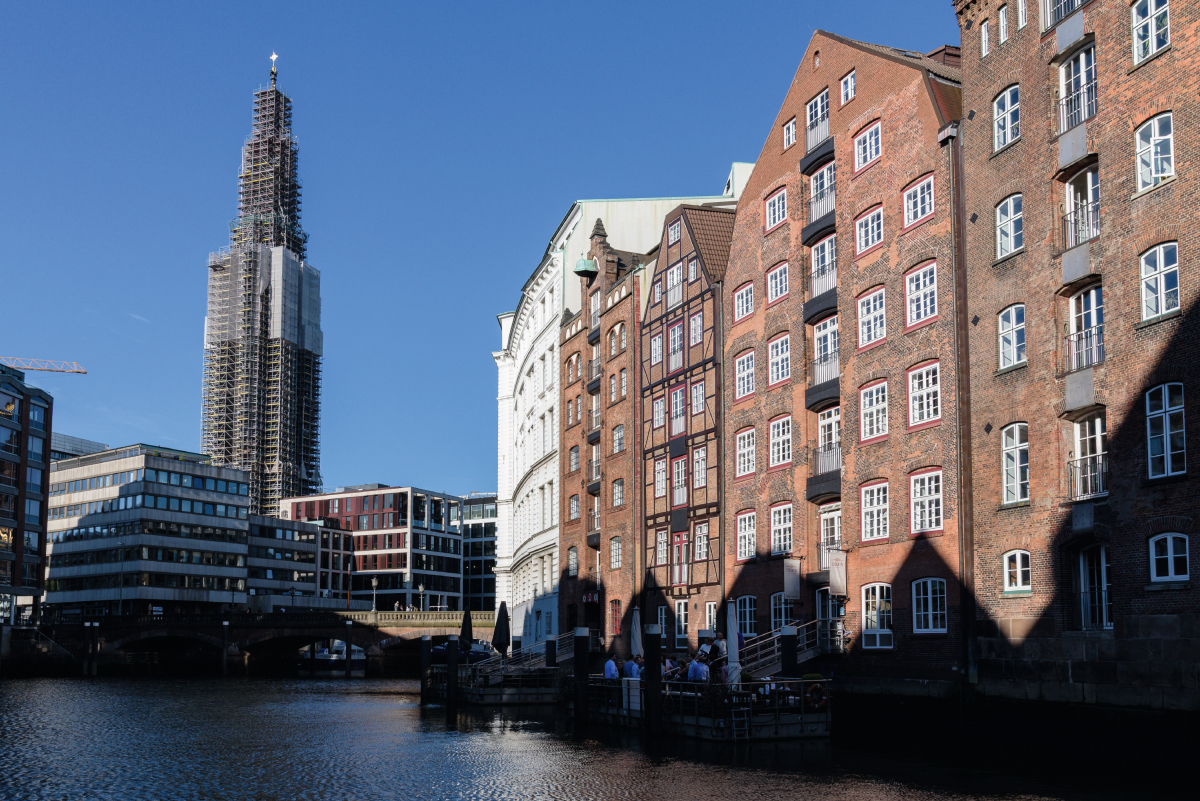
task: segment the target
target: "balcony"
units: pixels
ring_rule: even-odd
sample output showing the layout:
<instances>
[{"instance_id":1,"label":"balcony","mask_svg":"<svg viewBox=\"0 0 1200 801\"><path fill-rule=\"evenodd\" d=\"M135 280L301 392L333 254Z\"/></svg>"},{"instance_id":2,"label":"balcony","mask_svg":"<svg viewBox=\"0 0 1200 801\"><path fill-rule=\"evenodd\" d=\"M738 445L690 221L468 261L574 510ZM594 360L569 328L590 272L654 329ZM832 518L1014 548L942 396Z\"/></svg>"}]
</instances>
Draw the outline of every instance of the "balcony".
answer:
<instances>
[{"instance_id":1,"label":"balcony","mask_svg":"<svg viewBox=\"0 0 1200 801\"><path fill-rule=\"evenodd\" d=\"M1068 461L1069 495L1069 500L1083 500L1096 497L1106 496L1108 492L1108 465L1107 454L1097 454Z\"/></svg>"},{"instance_id":2,"label":"balcony","mask_svg":"<svg viewBox=\"0 0 1200 801\"><path fill-rule=\"evenodd\" d=\"M807 125L806 130L806 152L810 152L825 141L829 136L829 123L828 112Z\"/></svg>"},{"instance_id":3,"label":"balcony","mask_svg":"<svg viewBox=\"0 0 1200 801\"><path fill-rule=\"evenodd\" d=\"M590 482L599 481L602 475L602 464L600 460L588 460L587 475L587 480Z\"/></svg>"},{"instance_id":4,"label":"balcony","mask_svg":"<svg viewBox=\"0 0 1200 801\"><path fill-rule=\"evenodd\" d=\"M1073 211L1062 217L1063 233L1063 239L1066 251L1099 237L1100 233L1099 206L1099 200L1076 206Z\"/></svg>"},{"instance_id":5,"label":"balcony","mask_svg":"<svg viewBox=\"0 0 1200 801\"><path fill-rule=\"evenodd\" d=\"M683 364L683 352L681 348L680 350L671 351L668 355L668 373L672 373L682 368Z\"/></svg>"},{"instance_id":6,"label":"balcony","mask_svg":"<svg viewBox=\"0 0 1200 801\"><path fill-rule=\"evenodd\" d=\"M836 183L831 183L809 198L808 219L809 224L817 221L829 214L834 212L836 204Z\"/></svg>"},{"instance_id":7,"label":"balcony","mask_svg":"<svg viewBox=\"0 0 1200 801\"><path fill-rule=\"evenodd\" d=\"M1097 85L1094 80L1075 90L1059 101L1059 135L1081 124L1095 115L1098 110Z\"/></svg>"},{"instance_id":8,"label":"balcony","mask_svg":"<svg viewBox=\"0 0 1200 801\"><path fill-rule=\"evenodd\" d=\"M1065 337L1065 353L1067 360L1067 372L1082 370L1103 362L1105 357L1103 323Z\"/></svg>"},{"instance_id":9,"label":"balcony","mask_svg":"<svg viewBox=\"0 0 1200 801\"><path fill-rule=\"evenodd\" d=\"M825 445L813 450L813 475L817 476L841 470L842 464L842 451L839 443Z\"/></svg>"},{"instance_id":10,"label":"balcony","mask_svg":"<svg viewBox=\"0 0 1200 801\"><path fill-rule=\"evenodd\" d=\"M601 410L597 409L593 409L588 412L585 418L585 432L586 438L589 444L594 444L598 442L600 438L602 421Z\"/></svg>"},{"instance_id":11,"label":"balcony","mask_svg":"<svg viewBox=\"0 0 1200 801\"><path fill-rule=\"evenodd\" d=\"M839 539L834 541L821 543L818 548L818 570L827 572L830 568L831 555L835 552L840 551L842 546Z\"/></svg>"},{"instance_id":12,"label":"balcony","mask_svg":"<svg viewBox=\"0 0 1200 801\"><path fill-rule=\"evenodd\" d=\"M839 355L837 351L832 352L819 356L813 360L811 367L809 386L814 387L829 381L836 381L840 376L840 368Z\"/></svg>"},{"instance_id":13,"label":"balcony","mask_svg":"<svg viewBox=\"0 0 1200 801\"><path fill-rule=\"evenodd\" d=\"M683 506L687 504L687 484L686 483L679 485L674 485L672 489L672 506L675 507Z\"/></svg>"},{"instance_id":14,"label":"balcony","mask_svg":"<svg viewBox=\"0 0 1200 801\"><path fill-rule=\"evenodd\" d=\"M810 459L811 475L807 480L806 499L815 503L821 503L839 498L841 494L841 475L842 455L840 443L810 448Z\"/></svg>"},{"instance_id":15,"label":"balcony","mask_svg":"<svg viewBox=\"0 0 1200 801\"><path fill-rule=\"evenodd\" d=\"M1045 26L1047 30L1060 22L1084 4L1085 0L1050 0L1049 5L1049 16Z\"/></svg>"},{"instance_id":16,"label":"balcony","mask_svg":"<svg viewBox=\"0 0 1200 801\"><path fill-rule=\"evenodd\" d=\"M600 530L600 523L598 511L594 509L588 512L587 517L587 531L589 535Z\"/></svg>"},{"instance_id":17,"label":"balcony","mask_svg":"<svg viewBox=\"0 0 1200 801\"><path fill-rule=\"evenodd\" d=\"M602 377L603 373L603 359L592 359L588 361L587 370L587 380L589 383Z\"/></svg>"},{"instance_id":18,"label":"balcony","mask_svg":"<svg viewBox=\"0 0 1200 801\"><path fill-rule=\"evenodd\" d=\"M809 293L810 299L814 299L829 291L836 289L837 285L837 269L834 261L813 271L810 275L810 289Z\"/></svg>"},{"instance_id":19,"label":"balcony","mask_svg":"<svg viewBox=\"0 0 1200 801\"><path fill-rule=\"evenodd\" d=\"M683 284L681 280L680 282L667 287L667 308L672 309L678 306L682 303L683 295Z\"/></svg>"},{"instance_id":20,"label":"balcony","mask_svg":"<svg viewBox=\"0 0 1200 801\"><path fill-rule=\"evenodd\" d=\"M838 379L840 374L838 354L836 350L830 353L818 357L810 364L809 384L805 394L805 408L813 412L837 402L840 397L840 388Z\"/></svg>"}]
</instances>

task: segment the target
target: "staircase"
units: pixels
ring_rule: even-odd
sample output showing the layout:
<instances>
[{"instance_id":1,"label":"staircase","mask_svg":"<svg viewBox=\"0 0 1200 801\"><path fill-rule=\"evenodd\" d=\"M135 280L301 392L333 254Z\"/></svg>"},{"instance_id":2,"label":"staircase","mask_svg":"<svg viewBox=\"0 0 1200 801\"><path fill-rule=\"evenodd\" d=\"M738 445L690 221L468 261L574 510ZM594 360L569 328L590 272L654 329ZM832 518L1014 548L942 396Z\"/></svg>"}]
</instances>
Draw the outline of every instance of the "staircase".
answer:
<instances>
[{"instance_id":1,"label":"staircase","mask_svg":"<svg viewBox=\"0 0 1200 801\"><path fill-rule=\"evenodd\" d=\"M783 640L778 629L766 635L747 642L739 658L742 674L758 678L773 675L782 668ZM821 643L822 621L815 620L797 627L797 664L800 664L822 653Z\"/></svg>"}]
</instances>

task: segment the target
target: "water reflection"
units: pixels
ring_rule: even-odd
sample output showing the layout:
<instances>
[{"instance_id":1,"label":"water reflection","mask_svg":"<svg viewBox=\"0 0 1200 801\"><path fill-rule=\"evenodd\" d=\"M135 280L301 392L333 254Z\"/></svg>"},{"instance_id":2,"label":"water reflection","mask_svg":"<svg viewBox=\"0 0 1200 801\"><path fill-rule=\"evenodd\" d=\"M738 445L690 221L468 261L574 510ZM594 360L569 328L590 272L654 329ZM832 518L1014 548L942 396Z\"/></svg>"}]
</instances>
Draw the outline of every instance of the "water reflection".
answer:
<instances>
[{"instance_id":1,"label":"water reflection","mask_svg":"<svg viewBox=\"0 0 1200 801\"><path fill-rule=\"evenodd\" d=\"M949 737L925 760L860 753L822 742L766 747L663 742L647 753L639 737L626 732L596 731L581 741L572 740L564 718L538 710L460 710L448 721L445 707L419 707L415 681L227 680L10 680L0 683L0 718L5 724L0 746L0 798L13 799L274 799L567 799L589 801L627 799L708 801L712 799L947 799L1100 797L1063 790L1072 783L1022 777L1021 771L981 769L946 755ZM872 736L904 738L904 733L881 725Z\"/></svg>"}]
</instances>

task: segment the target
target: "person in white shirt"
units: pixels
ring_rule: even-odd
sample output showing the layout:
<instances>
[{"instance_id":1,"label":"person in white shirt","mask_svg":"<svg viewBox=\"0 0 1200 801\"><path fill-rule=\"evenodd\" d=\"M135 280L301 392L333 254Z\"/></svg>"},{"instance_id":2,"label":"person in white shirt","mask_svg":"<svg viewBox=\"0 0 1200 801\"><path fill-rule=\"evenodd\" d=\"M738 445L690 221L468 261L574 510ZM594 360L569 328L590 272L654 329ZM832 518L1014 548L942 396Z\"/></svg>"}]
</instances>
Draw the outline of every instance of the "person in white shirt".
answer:
<instances>
[{"instance_id":1,"label":"person in white shirt","mask_svg":"<svg viewBox=\"0 0 1200 801\"><path fill-rule=\"evenodd\" d=\"M619 672L615 661L615 657L611 657L605 664L604 669L604 679L619 679Z\"/></svg>"}]
</instances>

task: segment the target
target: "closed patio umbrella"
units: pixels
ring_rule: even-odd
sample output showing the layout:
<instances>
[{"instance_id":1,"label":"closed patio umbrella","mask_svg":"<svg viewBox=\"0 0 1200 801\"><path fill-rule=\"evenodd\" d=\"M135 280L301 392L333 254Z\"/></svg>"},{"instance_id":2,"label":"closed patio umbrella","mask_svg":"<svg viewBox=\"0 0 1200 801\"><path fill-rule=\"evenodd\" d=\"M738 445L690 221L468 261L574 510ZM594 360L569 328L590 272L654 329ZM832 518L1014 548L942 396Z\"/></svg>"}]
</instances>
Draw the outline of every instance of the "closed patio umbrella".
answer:
<instances>
[{"instance_id":1,"label":"closed patio umbrella","mask_svg":"<svg viewBox=\"0 0 1200 801\"><path fill-rule=\"evenodd\" d=\"M496 614L492 645L503 657L507 656L508 649L510 645L511 641L509 617L505 601L501 601L499 608Z\"/></svg>"},{"instance_id":2,"label":"closed patio umbrella","mask_svg":"<svg viewBox=\"0 0 1200 801\"><path fill-rule=\"evenodd\" d=\"M728 681L731 685L740 683L740 666L737 634L738 630L737 610L735 603L727 603L727 629L726 633L728 662Z\"/></svg>"},{"instance_id":3,"label":"closed patio umbrella","mask_svg":"<svg viewBox=\"0 0 1200 801\"><path fill-rule=\"evenodd\" d=\"M644 652L642 638L642 631L640 617L640 611L636 606L632 613L631 652L631 656L644 656Z\"/></svg>"},{"instance_id":4,"label":"closed patio umbrella","mask_svg":"<svg viewBox=\"0 0 1200 801\"><path fill-rule=\"evenodd\" d=\"M471 614L469 610L464 610L463 615L463 619L460 634L460 648L469 650L473 639L473 631L472 627Z\"/></svg>"}]
</instances>

